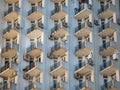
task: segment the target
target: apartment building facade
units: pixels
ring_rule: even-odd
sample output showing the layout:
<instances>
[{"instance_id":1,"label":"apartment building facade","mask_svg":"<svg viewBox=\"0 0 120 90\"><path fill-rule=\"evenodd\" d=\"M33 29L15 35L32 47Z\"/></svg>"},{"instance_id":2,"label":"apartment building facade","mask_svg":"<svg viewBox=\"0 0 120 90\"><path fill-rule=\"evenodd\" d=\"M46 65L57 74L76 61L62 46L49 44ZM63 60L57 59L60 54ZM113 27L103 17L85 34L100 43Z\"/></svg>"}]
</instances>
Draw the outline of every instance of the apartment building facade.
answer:
<instances>
[{"instance_id":1,"label":"apartment building facade","mask_svg":"<svg viewBox=\"0 0 120 90\"><path fill-rule=\"evenodd\" d=\"M0 46L1 50L0 65L0 90L120 90L120 0L0 0Z\"/></svg>"}]
</instances>

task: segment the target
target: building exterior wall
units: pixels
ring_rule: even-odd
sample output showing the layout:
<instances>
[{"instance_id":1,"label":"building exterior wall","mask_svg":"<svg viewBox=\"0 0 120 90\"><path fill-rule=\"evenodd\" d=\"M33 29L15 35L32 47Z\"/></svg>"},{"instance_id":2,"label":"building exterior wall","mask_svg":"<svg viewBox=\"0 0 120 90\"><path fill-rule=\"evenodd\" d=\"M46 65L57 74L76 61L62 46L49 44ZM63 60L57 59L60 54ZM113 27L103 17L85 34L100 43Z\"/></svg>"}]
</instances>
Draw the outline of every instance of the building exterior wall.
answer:
<instances>
[{"instance_id":1,"label":"building exterior wall","mask_svg":"<svg viewBox=\"0 0 120 90\"><path fill-rule=\"evenodd\" d=\"M67 32L64 32L65 29L63 24L61 28L63 28L63 32L58 32L59 34L55 37L58 37L58 39L54 38L53 40L50 40L52 35L57 33L57 31L51 34L51 29L55 26L54 21L55 20L57 23L57 20L52 19L51 12L54 8L54 2L55 0L42 0L42 8L39 12L42 12L42 19L43 27L41 35L37 34L39 33L34 33L32 37L36 37L35 38L36 41L33 42L40 42L36 40L37 36L41 36L40 46L42 51L41 55L39 52L36 54L37 51L35 51L30 55L34 55L33 57L38 54L40 54L41 62L38 62L38 57L34 63L38 63L38 67L40 69L34 69L37 71L36 72L29 70L27 74L29 75L29 72L31 72L30 75L32 75L37 74L40 70L40 76L39 74L35 77L30 80L31 79L28 80L24 79L24 74L25 74L23 70L25 69L27 65L30 65L30 61L25 61L24 57L27 53L29 56L27 49L31 44L30 40L31 36L29 36L27 32L29 30L27 29L31 27L31 22L28 15L28 11L31 9L31 5L29 1L33 1L31 0L18 0L19 2L19 8L20 8L18 20L18 27L19 31L17 35L17 44L19 44L19 49L17 53L17 63L13 64L16 66L11 66L10 68L4 69L2 72L2 68L5 64L5 58L12 63L12 56L11 58L7 58L7 54L5 57L3 54L2 48L6 46L5 36L4 36L3 32L8 25L4 15L4 13L7 9L9 0L0 0L0 46L1 50L0 65L0 90L107 90L120 90L120 29L120 1L118 0L111 0L112 2L115 6L115 8L112 8L112 12L113 20L114 24L111 25L114 32L110 35L113 35L115 43L109 47L109 48L111 52L107 52L111 55L106 55L104 56L104 54L100 55L100 48L103 44L102 40L105 38L105 40L109 41L110 39L108 35L102 38L100 34L99 29L102 25L101 23L101 19L99 16L98 11L101 7L100 5L100 1L108 2L106 1L108 0L88 0L90 5L91 3L90 10L88 7L87 9L80 12L78 12L78 14L83 13L89 12L88 14L84 14L81 19L79 16L77 19L77 14L75 15L75 8L79 8L79 0L65 0L65 8L63 7L65 11L65 22L67 22ZM112 60L116 63L115 64L108 67L107 69L111 68L110 70L106 70L107 75L102 74L102 72L100 69L100 65L103 65L103 57L106 57L110 62L110 56L114 57L112 56L117 54L116 59L118 60ZM79 20L80 21L84 22L86 21L82 18L86 19L86 15L88 18L88 22L92 22L92 26L85 32L86 34L81 33L79 32L85 31L86 27L88 26L83 27L83 30L76 32L75 34L75 29L78 25ZM83 71L79 69L80 70L75 70L76 65L78 65L81 59L88 63L88 57L90 56L89 60L92 60L93 64L91 67L83 66ZM86 40L85 41L85 48L84 46L82 47L88 50L85 50L81 51L82 55L80 58L79 54L77 57L75 50L81 40L81 35L83 35L82 37L82 41ZM86 78L89 73L91 77L90 84L88 82L84 87L83 83L81 87L76 89L76 86L80 84L79 81L80 83L81 76L83 81L90 81ZM100 88L104 85L104 78L102 78L106 76L108 80L109 81L113 81L112 83L113 87L109 88L107 87L109 86L107 83L106 89ZM55 61L55 60L60 61L61 66L57 69L51 71L52 64L53 66ZM55 42L57 42L61 44L61 42L65 44L61 47L56 49L56 48L57 47L53 48L57 50L51 51L51 47L55 46ZM16 72L15 78L11 79L13 77L8 77L9 75L12 71L8 70L8 69L12 68L17 71ZM53 77L55 80L56 76L57 78L56 82L60 82L60 86L56 86L56 88L54 84ZM53 17L58 19L63 16L64 16L64 11L59 16ZM31 86L33 85L32 89L28 88L26 89L24 88L29 85ZM36 79L38 75L40 79L38 84ZM114 74L115 74L115 78L116 80L111 80L114 79L114 78L110 77ZM54 56L52 57L51 53L52 55L54 52L57 58L57 60ZM77 80L75 74L79 74L79 78ZM102 18L107 17L111 18L112 17L101 15ZM97 20L99 25L95 25L95 20ZM62 34L66 34L62 37L58 36L58 35ZM89 39L87 44L86 45L87 40L86 38L88 35ZM8 56L13 55L11 50ZM109 22L107 18L105 18L106 23ZM16 85L10 85L10 82L12 82ZM61 49L61 53L59 50L58 54L56 51L60 49ZM76 34L77 33L80 33L78 38ZM117 81L117 84L113 85L114 81L116 82ZM65 80L61 80L62 75ZM102 35L105 34L104 30L103 32L102 30ZM108 34L113 31L108 31L107 34ZM109 16L111 13L106 12ZM63 1L61 0L56 0L56 3L58 1ZM50 87L54 85L54 89ZM89 72L86 71L90 68ZM41 0L35 0L36 2ZM104 50L109 50L105 48L104 48ZM116 50L113 52L114 48ZM87 54L86 53L90 52L91 53ZM34 60L32 59L34 58L30 59L28 60ZM11 0L12 1L17 1L15 0ZM62 21L58 20L61 23ZM7 81L7 84L4 82ZM33 19L35 18L37 17L33 17ZM31 32L29 34L33 32L31 30ZM54 68L56 67L58 66L54 66ZM35 49L38 48L37 46ZM61 59L63 62L62 64ZM11 71L8 73L6 72ZM15 17L14 14L13 17ZM39 28L38 31L40 31ZM6 52L8 52L7 49ZM66 52L63 51L66 50ZM87 36L85 35L88 34ZM62 55L61 57L59 56ZM112 70L111 72L109 71ZM104 70L103 73L105 72Z\"/></svg>"}]
</instances>

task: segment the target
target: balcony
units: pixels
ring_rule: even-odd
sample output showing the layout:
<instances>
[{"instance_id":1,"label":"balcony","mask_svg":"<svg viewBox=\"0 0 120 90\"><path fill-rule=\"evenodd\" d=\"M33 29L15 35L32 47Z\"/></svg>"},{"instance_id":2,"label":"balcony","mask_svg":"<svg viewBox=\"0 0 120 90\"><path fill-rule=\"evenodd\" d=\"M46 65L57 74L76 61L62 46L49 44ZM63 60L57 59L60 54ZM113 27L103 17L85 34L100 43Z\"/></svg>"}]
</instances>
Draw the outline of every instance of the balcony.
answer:
<instances>
[{"instance_id":1,"label":"balcony","mask_svg":"<svg viewBox=\"0 0 120 90\"><path fill-rule=\"evenodd\" d=\"M62 81L63 82L58 82L53 84L53 86L49 89L52 90L65 90L64 87L66 83Z\"/></svg>"},{"instance_id":2,"label":"balcony","mask_svg":"<svg viewBox=\"0 0 120 90\"><path fill-rule=\"evenodd\" d=\"M19 2L19 0L5 0L6 2L11 4L14 3Z\"/></svg>"},{"instance_id":3,"label":"balcony","mask_svg":"<svg viewBox=\"0 0 120 90\"><path fill-rule=\"evenodd\" d=\"M107 18L108 18L112 17L115 12L116 6L112 4L106 4L105 6L98 10L98 17L102 19Z\"/></svg>"},{"instance_id":4,"label":"balcony","mask_svg":"<svg viewBox=\"0 0 120 90\"><path fill-rule=\"evenodd\" d=\"M39 6L38 6L36 7L35 7L28 11L28 19L31 21L39 20L40 19L44 16L43 13L43 8ZM33 1L34 1L35 0L33 0Z\"/></svg>"},{"instance_id":5,"label":"balcony","mask_svg":"<svg viewBox=\"0 0 120 90\"><path fill-rule=\"evenodd\" d=\"M86 22L84 23L83 23L76 28L75 29L75 36L78 38L89 36L90 32L91 34L92 23L90 22Z\"/></svg>"},{"instance_id":6,"label":"balcony","mask_svg":"<svg viewBox=\"0 0 120 90\"><path fill-rule=\"evenodd\" d=\"M51 18L54 20L60 20L67 16L67 7L62 5L60 6L58 6L58 7L51 11Z\"/></svg>"},{"instance_id":7,"label":"balcony","mask_svg":"<svg viewBox=\"0 0 120 90\"><path fill-rule=\"evenodd\" d=\"M100 55L103 56L108 56L112 55L117 52L117 43L113 41L110 41L104 44L100 47Z\"/></svg>"},{"instance_id":8,"label":"balcony","mask_svg":"<svg viewBox=\"0 0 120 90\"><path fill-rule=\"evenodd\" d=\"M107 62L100 66L100 70L102 75L109 75L109 76L115 73L117 69L117 61L111 60L112 61L107 61Z\"/></svg>"},{"instance_id":9,"label":"balcony","mask_svg":"<svg viewBox=\"0 0 120 90\"><path fill-rule=\"evenodd\" d=\"M80 85L75 86L75 90L93 90L94 84L91 82L87 80L85 81L78 84Z\"/></svg>"},{"instance_id":10,"label":"balcony","mask_svg":"<svg viewBox=\"0 0 120 90\"><path fill-rule=\"evenodd\" d=\"M77 73L81 75L83 75L92 71L93 70L93 66L94 64L92 60L88 61L87 63L85 62L79 63L75 68L75 73Z\"/></svg>"},{"instance_id":11,"label":"balcony","mask_svg":"<svg viewBox=\"0 0 120 90\"><path fill-rule=\"evenodd\" d=\"M40 23L38 27L36 26L32 26L27 30L27 34L30 39L36 38L42 36L43 32L42 33L43 26L42 22L41 25Z\"/></svg>"},{"instance_id":12,"label":"balcony","mask_svg":"<svg viewBox=\"0 0 120 90\"><path fill-rule=\"evenodd\" d=\"M80 44L82 45L78 45L75 49L75 54L77 57L86 56L90 54L91 52L92 43L88 42L89 41L85 41Z\"/></svg>"},{"instance_id":13,"label":"balcony","mask_svg":"<svg viewBox=\"0 0 120 90\"><path fill-rule=\"evenodd\" d=\"M98 0L101 2L109 1L111 0Z\"/></svg>"},{"instance_id":14,"label":"balcony","mask_svg":"<svg viewBox=\"0 0 120 90\"><path fill-rule=\"evenodd\" d=\"M2 57L9 58L16 56L18 51L19 51L19 44L13 43L12 44L8 44L3 48L2 49Z\"/></svg>"},{"instance_id":15,"label":"balcony","mask_svg":"<svg viewBox=\"0 0 120 90\"><path fill-rule=\"evenodd\" d=\"M54 76L60 76L64 74L67 70L66 68L67 64L68 63L64 61L60 61L56 63L52 66L51 66L50 70L50 74Z\"/></svg>"},{"instance_id":16,"label":"balcony","mask_svg":"<svg viewBox=\"0 0 120 90\"><path fill-rule=\"evenodd\" d=\"M16 6L14 7L12 7L7 10L4 14L4 17L6 21L12 21L16 20L19 16L19 14L20 8Z\"/></svg>"},{"instance_id":17,"label":"balcony","mask_svg":"<svg viewBox=\"0 0 120 90\"><path fill-rule=\"evenodd\" d=\"M6 78L10 77L11 78L16 76L17 74L16 67L17 69L16 63L12 63L11 66L8 64L7 64L0 68L0 77L2 78Z\"/></svg>"},{"instance_id":18,"label":"balcony","mask_svg":"<svg viewBox=\"0 0 120 90\"><path fill-rule=\"evenodd\" d=\"M27 66L23 69L24 73L24 75L29 75L31 77L37 76L41 74L42 70L41 71L41 66L39 65L42 65L38 62L34 63L33 63Z\"/></svg>"},{"instance_id":19,"label":"balcony","mask_svg":"<svg viewBox=\"0 0 120 90\"><path fill-rule=\"evenodd\" d=\"M112 34L116 31L115 27L115 23L111 22L109 22L105 24L100 27L99 32L99 36L104 37L114 35Z\"/></svg>"},{"instance_id":20,"label":"balcony","mask_svg":"<svg viewBox=\"0 0 120 90\"><path fill-rule=\"evenodd\" d=\"M86 4L81 4L80 8L75 8L75 19L84 19L88 17L89 17L89 16L91 13L92 5L90 4L84 3Z\"/></svg>"},{"instance_id":21,"label":"balcony","mask_svg":"<svg viewBox=\"0 0 120 90\"><path fill-rule=\"evenodd\" d=\"M31 44L27 49L27 54L31 56L32 57L36 57L41 55L42 53L42 46L41 42L37 42L37 44Z\"/></svg>"},{"instance_id":22,"label":"balcony","mask_svg":"<svg viewBox=\"0 0 120 90\"><path fill-rule=\"evenodd\" d=\"M32 83L32 82L27 86L26 85L25 90L41 90L41 84L38 82Z\"/></svg>"},{"instance_id":23,"label":"balcony","mask_svg":"<svg viewBox=\"0 0 120 90\"><path fill-rule=\"evenodd\" d=\"M1 90L16 90L16 84L12 82L8 83L4 83L0 89Z\"/></svg>"},{"instance_id":24,"label":"balcony","mask_svg":"<svg viewBox=\"0 0 120 90\"><path fill-rule=\"evenodd\" d=\"M29 55L30 54L25 54L23 57L24 60L28 62L33 61L34 61L34 58Z\"/></svg>"},{"instance_id":25,"label":"balcony","mask_svg":"<svg viewBox=\"0 0 120 90\"><path fill-rule=\"evenodd\" d=\"M68 34L67 27L68 29L68 24L66 22L62 22L62 23L55 25L53 29L52 27L50 38L51 39L55 38L54 39L62 38Z\"/></svg>"},{"instance_id":26,"label":"balcony","mask_svg":"<svg viewBox=\"0 0 120 90\"><path fill-rule=\"evenodd\" d=\"M120 83L115 80L111 80L111 81L104 83L105 84L101 86L101 90L119 90L118 85L119 87Z\"/></svg>"},{"instance_id":27,"label":"balcony","mask_svg":"<svg viewBox=\"0 0 120 90\"><path fill-rule=\"evenodd\" d=\"M44 1L42 0L27 0L32 4L38 3Z\"/></svg>"},{"instance_id":28,"label":"balcony","mask_svg":"<svg viewBox=\"0 0 120 90\"><path fill-rule=\"evenodd\" d=\"M67 0L65 0L50 0L55 3L59 3L65 1Z\"/></svg>"},{"instance_id":29,"label":"balcony","mask_svg":"<svg viewBox=\"0 0 120 90\"><path fill-rule=\"evenodd\" d=\"M55 58L64 56L66 54L67 50L66 48L67 48L65 43L64 42L58 43L54 45L51 49L50 55L49 53L48 56L50 58L54 57Z\"/></svg>"},{"instance_id":30,"label":"balcony","mask_svg":"<svg viewBox=\"0 0 120 90\"><path fill-rule=\"evenodd\" d=\"M10 39L18 36L19 32L18 28L16 27L18 26L12 27L13 26L8 26L3 32L3 37L6 39Z\"/></svg>"}]
</instances>

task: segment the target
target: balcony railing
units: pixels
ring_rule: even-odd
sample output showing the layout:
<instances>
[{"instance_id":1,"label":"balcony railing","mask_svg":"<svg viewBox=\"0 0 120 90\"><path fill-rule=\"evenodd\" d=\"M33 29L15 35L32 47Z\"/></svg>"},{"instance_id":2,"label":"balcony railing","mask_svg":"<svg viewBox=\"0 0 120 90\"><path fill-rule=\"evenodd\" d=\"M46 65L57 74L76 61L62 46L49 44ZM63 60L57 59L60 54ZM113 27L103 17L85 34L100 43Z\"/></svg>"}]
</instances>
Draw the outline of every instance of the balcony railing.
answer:
<instances>
[{"instance_id":1,"label":"balcony railing","mask_svg":"<svg viewBox=\"0 0 120 90\"><path fill-rule=\"evenodd\" d=\"M7 64L6 65L0 68L0 73L8 69L10 66L11 65Z\"/></svg>"},{"instance_id":2,"label":"balcony railing","mask_svg":"<svg viewBox=\"0 0 120 90\"><path fill-rule=\"evenodd\" d=\"M34 86L34 84L32 83L30 84L24 88L26 89L24 90L31 90Z\"/></svg>"},{"instance_id":3,"label":"balcony railing","mask_svg":"<svg viewBox=\"0 0 120 90\"><path fill-rule=\"evenodd\" d=\"M5 16L12 12L16 12L19 13L20 9L19 7L15 6L13 7L8 8L8 10L4 13L4 17Z\"/></svg>"},{"instance_id":4,"label":"balcony railing","mask_svg":"<svg viewBox=\"0 0 120 90\"><path fill-rule=\"evenodd\" d=\"M99 27L99 32L103 31L104 29L111 28L112 27L112 23L114 22L109 22L103 25L101 25L100 29Z\"/></svg>"},{"instance_id":5,"label":"balcony railing","mask_svg":"<svg viewBox=\"0 0 120 90\"><path fill-rule=\"evenodd\" d=\"M84 3L86 4L80 4L82 5L78 8L73 9L75 10L75 15L82 11L82 10L87 9L91 9L92 7L92 5L90 4Z\"/></svg>"},{"instance_id":6,"label":"balcony railing","mask_svg":"<svg viewBox=\"0 0 120 90\"><path fill-rule=\"evenodd\" d=\"M109 61L100 66L100 69L101 71L108 67L112 65L112 61Z\"/></svg>"},{"instance_id":7,"label":"balcony railing","mask_svg":"<svg viewBox=\"0 0 120 90\"><path fill-rule=\"evenodd\" d=\"M113 87L117 88L116 85L116 83L119 83L115 80L112 80L110 81L103 84L105 85L101 86L101 90L107 90L109 88ZM116 88L116 90L117 90L117 89Z\"/></svg>"},{"instance_id":8,"label":"balcony railing","mask_svg":"<svg viewBox=\"0 0 120 90\"><path fill-rule=\"evenodd\" d=\"M35 30L36 28L38 30L43 29L43 23L38 23L38 27L37 25L33 25L28 29L27 33L29 33Z\"/></svg>"},{"instance_id":9,"label":"balcony railing","mask_svg":"<svg viewBox=\"0 0 120 90\"><path fill-rule=\"evenodd\" d=\"M37 48L41 50L42 50L42 43L41 42L37 42L37 44L35 44L35 43L30 45L27 49L27 53L28 52L32 50Z\"/></svg>"},{"instance_id":10,"label":"balcony railing","mask_svg":"<svg viewBox=\"0 0 120 90\"><path fill-rule=\"evenodd\" d=\"M85 82L81 82L81 83L78 84L80 85L75 86L75 90L79 90L86 86L86 83Z\"/></svg>"},{"instance_id":11,"label":"balcony railing","mask_svg":"<svg viewBox=\"0 0 120 90\"><path fill-rule=\"evenodd\" d=\"M35 12L36 11L42 11L42 7L41 6L37 6L28 11L28 16Z\"/></svg>"},{"instance_id":12,"label":"balcony railing","mask_svg":"<svg viewBox=\"0 0 120 90\"><path fill-rule=\"evenodd\" d=\"M80 44L82 45L79 45L75 48L75 52L87 46L88 44L89 46L89 42L87 41L85 41Z\"/></svg>"},{"instance_id":13,"label":"balcony railing","mask_svg":"<svg viewBox=\"0 0 120 90\"><path fill-rule=\"evenodd\" d=\"M6 47L2 48L2 53L3 53L9 50L10 49L14 49L18 51L19 49L19 44L14 43L13 42L11 46L11 44L7 44Z\"/></svg>"},{"instance_id":14,"label":"balcony railing","mask_svg":"<svg viewBox=\"0 0 120 90\"><path fill-rule=\"evenodd\" d=\"M102 8L98 10L98 14L102 13L103 12L110 8L112 8L110 7L114 4L107 4L103 7L100 7Z\"/></svg>"},{"instance_id":15,"label":"balcony railing","mask_svg":"<svg viewBox=\"0 0 120 90\"><path fill-rule=\"evenodd\" d=\"M62 29L67 30L68 26L69 25L65 22L62 22L62 23L55 25L54 28L51 29L51 33L53 33L61 28L64 28Z\"/></svg>"},{"instance_id":16,"label":"balcony railing","mask_svg":"<svg viewBox=\"0 0 120 90\"><path fill-rule=\"evenodd\" d=\"M61 81L59 82L53 83L53 86L49 89L52 90L56 90L58 88L64 88L65 84L65 82Z\"/></svg>"},{"instance_id":17,"label":"balcony railing","mask_svg":"<svg viewBox=\"0 0 120 90\"><path fill-rule=\"evenodd\" d=\"M60 5L62 6L59 6L53 10L51 11L51 15L55 15L54 14L59 12L63 10L64 12L66 7L64 5Z\"/></svg>"},{"instance_id":18,"label":"balcony railing","mask_svg":"<svg viewBox=\"0 0 120 90\"><path fill-rule=\"evenodd\" d=\"M109 47L110 46L111 46L115 43L111 41L110 41L108 42L107 42L100 47L100 51L101 51ZM113 44L112 45L112 43L113 43Z\"/></svg>"},{"instance_id":19,"label":"balcony railing","mask_svg":"<svg viewBox=\"0 0 120 90\"><path fill-rule=\"evenodd\" d=\"M28 72L30 70L35 67L35 63L31 63L30 65L26 66L23 70L24 72Z\"/></svg>"},{"instance_id":20,"label":"balcony railing","mask_svg":"<svg viewBox=\"0 0 120 90\"><path fill-rule=\"evenodd\" d=\"M51 52L53 52L53 51L58 49L62 47L63 48L67 48L64 46L66 46L64 42L60 42L62 43L58 43L54 45L51 49Z\"/></svg>"},{"instance_id":21,"label":"balcony railing","mask_svg":"<svg viewBox=\"0 0 120 90\"><path fill-rule=\"evenodd\" d=\"M88 60L88 62L82 62L78 64L75 68L75 70L78 70L85 66L93 66L94 64L92 60Z\"/></svg>"},{"instance_id":22,"label":"balcony railing","mask_svg":"<svg viewBox=\"0 0 120 90\"><path fill-rule=\"evenodd\" d=\"M18 26L11 27L13 26L11 25L9 26L3 30L3 34L5 34L5 33L10 31L12 29L16 30L18 33L19 29L18 31ZM19 25L19 24L18 23L18 25Z\"/></svg>"},{"instance_id":23,"label":"balcony railing","mask_svg":"<svg viewBox=\"0 0 120 90\"><path fill-rule=\"evenodd\" d=\"M75 29L75 33L79 31L80 30L82 30L82 28L86 28L87 27L91 28L92 26L92 22L87 22L83 23L76 28Z\"/></svg>"},{"instance_id":24,"label":"balcony railing","mask_svg":"<svg viewBox=\"0 0 120 90\"><path fill-rule=\"evenodd\" d=\"M33 89L37 90L41 90L41 86L40 83L37 82L33 83L32 82L27 86L26 85L25 90L29 90Z\"/></svg>"},{"instance_id":25,"label":"balcony railing","mask_svg":"<svg viewBox=\"0 0 120 90\"><path fill-rule=\"evenodd\" d=\"M52 71L59 67L64 65L65 61L60 61L56 63L52 66L51 65L50 71Z\"/></svg>"},{"instance_id":26,"label":"balcony railing","mask_svg":"<svg viewBox=\"0 0 120 90\"><path fill-rule=\"evenodd\" d=\"M0 88L0 90L7 90L9 88L12 90L16 90L16 84L12 82L11 81L8 85L8 83L3 84L2 88ZM10 83L10 87L8 87L8 86Z\"/></svg>"}]
</instances>

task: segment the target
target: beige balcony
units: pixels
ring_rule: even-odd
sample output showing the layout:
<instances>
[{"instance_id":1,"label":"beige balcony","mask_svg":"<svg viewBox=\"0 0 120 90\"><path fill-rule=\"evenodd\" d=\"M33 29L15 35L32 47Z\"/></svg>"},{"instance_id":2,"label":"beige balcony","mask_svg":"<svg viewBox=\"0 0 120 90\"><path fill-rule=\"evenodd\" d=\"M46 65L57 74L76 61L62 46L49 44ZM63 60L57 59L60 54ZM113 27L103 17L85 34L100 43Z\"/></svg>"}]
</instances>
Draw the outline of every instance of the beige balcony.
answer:
<instances>
[{"instance_id":1,"label":"beige balcony","mask_svg":"<svg viewBox=\"0 0 120 90\"><path fill-rule=\"evenodd\" d=\"M115 80L110 80L112 81L107 82L103 85L101 86L101 90L119 90L119 88L118 88L120 84L120 82L119 82Z\"/></svg>"},{"instance_id":2,"label":"beige balcony","mask_svg":"<svg viewBox=\"0 0 120 90\"><path fill-rule=\"evenodd\" d=\"M32 57L36 57L41 55L42 53L42 45L39 41L35 46L35 44L31 45L27 48L27 54L31 56Z\"/></svg>"},{"instance_id":3,"label":"beige balcony","mask_svg":"<svg viewBox=\"0 0 120 90\"><path fill-rule=\"evenodd\" d=\"M116 23L110 22L109 22L105 24L100 27L99 32L99 36L104 37L114 35L112 34L116 31L115 27L116 29L115 24Z\"/></svg>"},{"instance_id":4,"label":"beige balcony","mask_svg":"<svg viewBox=\"0 0 120 90\"><path fill-rule=\"evenodd\" d=\"M18 36L19 34L19 29L18 29L16 25L16 27L8 26L3 32L3 37L6 39L10 39Z\"/></svg>"},{"instance_id":5,"label":"beige balcony","mask_svg":"<svg viewBox=\"0 0 120 90\"><path fill-rule=\"evenodd\" d=\"M18 0L5 0L6 2L10 4L15 3L20 1Z\"/></svg>"},{"instance_id":6,"label":"beige balcony","mask_svg":"<svg viewBox=\"0 0 120 90\"><path fill-rule=\"evenodd\" d=\"M98 0L102 2L109 1L111 0L109 0Z\"/></svg>"},{"instance_id":7,"label":"beige balcony","mask_svg":"<svg viewBox=\"0 0 120 90\"><path fill-rule=\"evenodd\" d=\"M17 55L17 54L19 50L19 45L15 43L11 44L13 45L9 44L5 46L7 47L2 48L2 57L7 58L11 58Z\"/></svg>"},{"instance_id":8,"label":"beige balcony","mask_svg":"<svg viewBox=\"0 0 120 90\"><path fill-rule=\"evenodd\" d=\"M0 77L2 78L6 78L10 77L11 78L16 76L17 74L16 67L16 63L12 63L14 64L11 64L11 67L9 64L4 66L0 68Z\"/></svg>"},{"instance_id":9,"label":"beige balcony","mask_svg":"<svg viewBox=\"0 0 120 90\"><path fill-rule=\"evenodd\" d=\"M9 10L5 11L4 16L5 20L8 21L13 21L17 19L18 19L19 15L20 8L16 6L15 7L11 7L7 9Z\"/></svg>"},{"instance_id":10,"label":"beige balcony","mask_svg":"<svg viewBox=\"0 0 120 90\"><path fill-rule=\"evenodd\" d=\"M75 73L82 75L84 75L84 74L92 72L94 63L93 63L92 59L91 61L86 63L86 62L79 63L75 68Z\"/></svg>"},{"instance_id":11,"label":"beige balcony","mask_svg":"<svg viewBox=\"0 0 120 90\"><path fill-rule=\"evenodd\" d=\"M92 45L93 44L87 41L85 41L80 44L82 45L78 45L75 49L75 55L78 57L85 56L89 55L92 51L91 49Z\"/></svg>"},{"instance_id":12,"label":"beige balcony","mask_svg":"<svg viewBox=\"0 0 120 90\"><path fill-rule=\"evenodd\" d=\"M98 17L102 19L107 18L109 18L113 16L114 15L116 6L112 4L108 4L106 5L100 9L99 9L98 13Z\"/></svg>"},{"instance_id":13,"label":"beige balcony","mask_svg":"<svg viewBox=\"0 0 120 90\"><path fill-rule=\"evenodd\" d=\"M42 23L40 26L36 27L37 26L32 26L28 29L27 34L28 38L32 39L42 36L43 32L42 33L43 25Z\"/></svg>"},{"instance_id":14,"label":"beige balcony","mask_svg":"<svg viewBox=\"0 0 120 90\"><path fill-rule=\"evenodd\" d=\"M27 0L32 4L38 3L44 1L42 0Z\"/></svg>"},{"instance_id":15,"label":"beige balcony","mask_svg":"<svg viewBox=\"0 0 120 90\"><path fill-rule=\"evenodd\" d=\"M75 90L93 90L94 85L93 82L87 80L85 81L78 84L80 85L75 86Z\"/></svg>"},{"instance_id":16,"label":"beige balcony","mask_svg":"<svg viewBox=\"0 0 120 90\"><path fill-rule=\"evenodd\" d=\"M79 8L75 8L75 19L84 19L88 17L89 17L89 16L91 13L92 5L90 4L84 3L86 4L81 4L81 7Z\"/></svg>"},{"instance_id":17,"label":"beige balcony","mask_svg":"<svg viewBox=\"0 0 120 90\"><path fill-rule=\"evenodd\" d=\"M107 42L107 43L102 45L100 48L100 55L103 56L108 56L112 55L117 52L117 46L116 48L117 44L117 43L113 41L111 41Z\"/></svg>"},{"instance_id":18,"label":"beige balcony","mask_svg":"<svg viewBox=\"0 0 120 90\"><path fill-rule=\"evenodd\" d=\"M78 38L89 36L90 32L91 34L92 23L90 22L86 22L84 23L83 23L76 28L75 29L75 36Z\"/></svg>"},{"instance_id":19,"label":"beige balcony","mask_svg":"<svg viewBox=\"0 0 120 90\"><path fill-rule=\"evenodd\" d=\"M61 6L57 6L59 7L51 11L51 18L54 20L60 20L67 16L67 7L62 5Z\"/></svg>"},{"instance_id":20,"label":"beige balcony","mask_svg":"<svg viewBox=\"0 0 120 90\"><path fill-rule=\"evenodd\" d=\"M49 58L55 58L64 56L67 52L67 49L65 48L67 48L65 43L63 42L61 43L55 44L51 49L51 51L48 55Z\"/></svg>"},{"instance_id":21,"label":"beige balcony","mask_svg":"<svg viewBox=\"0 0 120 90\"><path fill-rule=\"evenodd\" d=\"M31 77L37 76L41 74L42 71L40 65L42 65L38 62L34 63L32 63L32 64L27 66L23 69L24 75L28 75L27 74Z\"/></svg>"},{"instance_id":22,"label":"beige balcony","mask_svg":"<svg viewBox=\"0 0 120 90\"><path fill-rule=\"evenodd\" d=\"M38 20L44 17L43 12L43 8L39 6L38 6L36 7L35 7L28 11L28 18L31 22L32 21Z\"/></svg>"},{"instance_id":23,"label":"beige balcony","mask_svg":"<svg viewBox=\"0 0 120 90\"><path fill-rule=\"evenodd\" d=\"M112 60L110 61L109 61L100 66L100 70L102 75L109 75L109 76L115 73L117 69L117 61Z\"/></svg>"},{"instance_id":24,"label":"beige balcony","mask_svg":"<svg viewBox=\"0 0 120 90\"><path fill-rule=\"evenodd\" d=\"M50 74L54 76L60 76L66 73L64 72L67 72L66 65L67 67L67 63L63 61L60 61L56 63L52 66L51 66L50 70Z\"/></svg>"},{"instance_id":25,"label":"beige balcony","mask_svg":"<svg viewBox=\"0 0 120 90\"><path fill-rule=\"evenodd\" d=\"M64 1L66 0L50 0L55 3L59 3Z\"/></svg>"},{"instance_id":26,"label":"beige balcony","mask_svg":"<svg viewBox=\"0 0 120 90\"><path fill-rule=\"evenodd\" d=\"M55 28L52 28L50 37L48 37L52 40L60 38L62 38L68 34L67 27L68 29L68 24L65 22L63 22L55 26L53 27Z\"/></svg>"}]
</instances>

